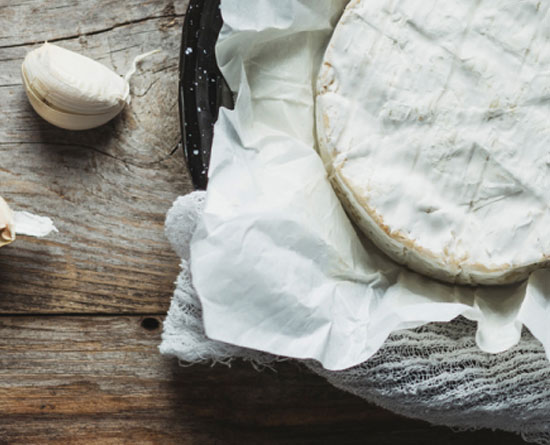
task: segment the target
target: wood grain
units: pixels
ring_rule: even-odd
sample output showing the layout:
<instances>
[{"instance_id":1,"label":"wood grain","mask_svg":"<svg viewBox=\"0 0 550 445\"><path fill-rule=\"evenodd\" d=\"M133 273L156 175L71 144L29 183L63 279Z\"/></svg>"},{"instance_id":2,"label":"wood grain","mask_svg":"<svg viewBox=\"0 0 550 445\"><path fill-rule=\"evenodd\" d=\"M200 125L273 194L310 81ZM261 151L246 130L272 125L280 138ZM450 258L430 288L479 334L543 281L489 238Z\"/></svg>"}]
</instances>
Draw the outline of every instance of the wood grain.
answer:
<instances>
[{"instance_id":1,"label":"wood grain","mask_svg":"<svg viewBox=\"0 0 550 445\"><path fill-rule=\"evenodd\" d=\"M292 363L277 364L276 370L255 371L248 363L236 362L229 368L224 365L180 367L175 360L158 356L157 346L160 340L160 327L149 332L141 326L143 317L18 317L0 317L0 443L83 443L87 444L126 443L152 444L303 443L442 444L481 444L490 439L503 444L523 443L512 434L484 432L472 433L453 433L450 429L432 427L422 422L405 419L372 406L357 398L335 389L321 379Z\"/></svg>"},{"instance_id":2,"label":"wood grain","mask_svg":"<svg viewBox=\"0 0 550 445\"><path fill-rule=\"evenodd\" d=\"M175 16L183 16L187 6L188 1L160 0L149 1L137 0L88 0L84 2L77 0L54 0L50 1L38 0L0 0L0 48L25 46L47 40L52 42L71 39L85 35L95 35L105 33L110 33L117 28L125 28L141 22L162 19L166 26L171 26Z\"/></svg>"},{"instance_id":3,"label":"wood grain","mask_svg":"<svg viewBox=\"0 0 550 445\"><path fill-rule=\"evenodd\" d=\"M0 6L0 43L16 41L22 44L0 47L0 159L0 192L14 208L51 216L61 232L45 240L23 239L0 251L0 313L163 313L167 309L178 267L178 261L164 237L163 225L166 212L175 198L191 190L181 151L170 156L180 139L177 103L177 72L182 15L186 2L115 2L98 0L85 3L79 2L43 2L31 1ZM26 53L38 45L23 42L65 38L59 44L99 60L121 74L127 71L136 55L157 48L163 51L145 60L131 82L132 102L118 118L103 127L83 132L73 132L57 129L38 117L27 102L20 79L20 65ZM17 35L24 17L31 21L24 25L31 35ZM64 27L53 27L50 22L62 20ZM93 33L89 35L74 36L77 31Z\"/></svg>"}]
</instances>

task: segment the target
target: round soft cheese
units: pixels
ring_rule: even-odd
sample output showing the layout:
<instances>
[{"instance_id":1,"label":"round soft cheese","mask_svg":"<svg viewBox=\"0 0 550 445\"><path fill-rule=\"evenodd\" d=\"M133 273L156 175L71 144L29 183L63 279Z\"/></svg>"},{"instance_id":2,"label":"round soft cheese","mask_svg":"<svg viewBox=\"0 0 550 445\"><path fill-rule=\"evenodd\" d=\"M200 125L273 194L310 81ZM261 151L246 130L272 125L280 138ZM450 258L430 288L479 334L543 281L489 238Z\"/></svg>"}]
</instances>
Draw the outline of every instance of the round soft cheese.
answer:
<instances>
[{"instance_id":1,"label":"round soft cheese","mask_svg":"<svg viewBox=\"0 0 550 445\"><path fill-rule=\"evenodd\" d=\"M511 1L507 0L352 0L336 28L327 50L318 78L316 108L319 150L335 189L353 220L381 249L396 261L433 278L460 284L504 284L522 280L533 270L550 264L550 0Z\"/></svg>"}]
</instances>

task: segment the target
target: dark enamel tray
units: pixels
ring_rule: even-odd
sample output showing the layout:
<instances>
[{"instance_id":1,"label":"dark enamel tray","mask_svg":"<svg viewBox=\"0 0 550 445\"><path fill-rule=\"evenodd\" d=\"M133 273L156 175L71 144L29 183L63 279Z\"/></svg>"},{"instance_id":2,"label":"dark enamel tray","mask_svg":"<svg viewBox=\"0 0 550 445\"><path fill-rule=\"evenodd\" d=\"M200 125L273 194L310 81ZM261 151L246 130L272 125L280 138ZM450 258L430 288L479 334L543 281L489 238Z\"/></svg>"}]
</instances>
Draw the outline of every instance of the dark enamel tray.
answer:
<instances>
[{"instance_id":1,"label":"dark enamel tray","mask_svg":"<svg viewBox=\"0 0 550 445\"><path fill-rule=\"evenodd\" d=\"M180 51L179 92L179 104L182 138L184 153L193 183L196 189L205 190L207 186L207 179L213 135L214 125L217 119L220 106L233 107L232 95L217 65L215 54L215 45L223 22L219 8L220 0L191 0L185 19Z\"/></svg>"}]
</instances>

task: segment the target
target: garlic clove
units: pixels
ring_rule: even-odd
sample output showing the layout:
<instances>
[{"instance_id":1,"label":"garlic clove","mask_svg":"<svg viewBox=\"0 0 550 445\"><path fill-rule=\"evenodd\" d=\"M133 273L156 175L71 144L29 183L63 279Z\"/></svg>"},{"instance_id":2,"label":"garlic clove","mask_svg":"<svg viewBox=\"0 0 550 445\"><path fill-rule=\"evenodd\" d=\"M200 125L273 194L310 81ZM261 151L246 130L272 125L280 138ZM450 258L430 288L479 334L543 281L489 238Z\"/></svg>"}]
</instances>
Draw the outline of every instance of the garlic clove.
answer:
<instances>
[{"instance_id":1,"label":"garlic clove","mask_svg":"<svg viewBox=\"0 0 550 445\"><path fill-rule=\"evenodd\" d=\"M0 247L9 244L15 240L14 215L12 211L4 199L0 196Z\"/></svg>"},{"instance_id":2,"label":"garlic clove","mask_svg":"<svg viewBox=\"0 0 550 445\"><path fill-rule=\"evenodd\" d=\"M32 89L26 87L26 91L29 101L34 109L43 119L56 126L64 129L73 130L82 130L94 128L104 124L119 114L123 107L118 108L114 108L108 112L96 115L78 115L74 113L69 113L56 109L49 105L42 99L37 96Z\"/></svg>"},{"instance_id":3,"label":"garlic clove","mask_svg":"<svg viewBox=\"0 0 550 445\"><path fill-rule=\"evenodd\" d=\"M29 101L37 113L47 121L59 127L72 130L80 130L94 128L107 122L116 116L130 100L129 85L127 81L105 66L89 58L52 44L45 44L27 54L21 68L22 78Z\"/></svg>"}]
</instances>

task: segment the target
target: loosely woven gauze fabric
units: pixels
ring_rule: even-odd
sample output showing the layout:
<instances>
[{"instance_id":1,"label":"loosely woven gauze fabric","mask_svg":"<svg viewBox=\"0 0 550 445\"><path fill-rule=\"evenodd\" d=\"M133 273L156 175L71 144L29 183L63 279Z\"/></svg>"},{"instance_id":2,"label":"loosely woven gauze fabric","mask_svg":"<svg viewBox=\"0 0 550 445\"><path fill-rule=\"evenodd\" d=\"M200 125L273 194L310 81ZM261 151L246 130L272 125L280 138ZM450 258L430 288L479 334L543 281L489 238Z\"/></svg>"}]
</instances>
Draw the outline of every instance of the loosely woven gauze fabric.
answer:
<instances>
[{"instance_id":1,"label":"loosely woven gauze fabric","mask_svg":"<svg viewBox=\"0 0 550 445\"><path fill-rule=\"evenodd\" d=\"M422 419L435 424L467 429L490 428L520 433L526 441L542 444L550 444L550 365L541 344L525 329L519 344L505 352L493 355L480 351L474 342L475 324L461 317L449 323L434 323L412 330L405 330L393 333L377 353L364 363L343 371L327 371L313 361L300 361L315 373L324 377L333 385L389 410L409 417ZM284 359L273 355L210 340L205 336L199 298L193 288L188 266L190 241L203 208L205 192L194 192L177 200L167 215L166 234L176 252L182 259L182 270L177 280L173 299L165 322L160 349L161 353L174 356L184 363L228 363L234 359L243 359L261 367Z\"/></svg>"}]
</instances>

